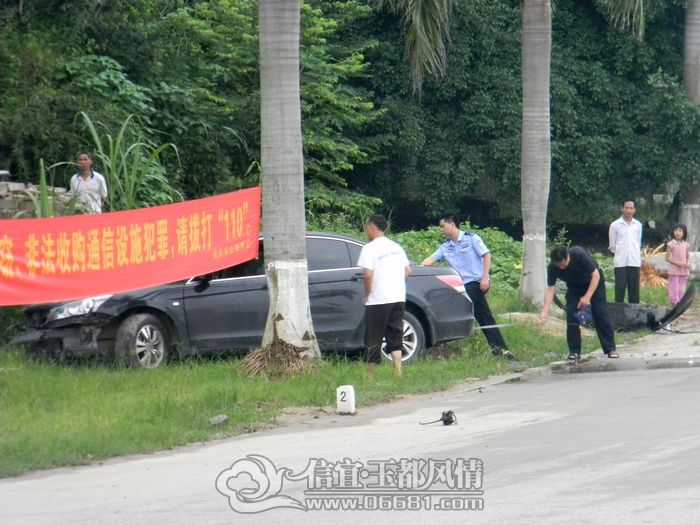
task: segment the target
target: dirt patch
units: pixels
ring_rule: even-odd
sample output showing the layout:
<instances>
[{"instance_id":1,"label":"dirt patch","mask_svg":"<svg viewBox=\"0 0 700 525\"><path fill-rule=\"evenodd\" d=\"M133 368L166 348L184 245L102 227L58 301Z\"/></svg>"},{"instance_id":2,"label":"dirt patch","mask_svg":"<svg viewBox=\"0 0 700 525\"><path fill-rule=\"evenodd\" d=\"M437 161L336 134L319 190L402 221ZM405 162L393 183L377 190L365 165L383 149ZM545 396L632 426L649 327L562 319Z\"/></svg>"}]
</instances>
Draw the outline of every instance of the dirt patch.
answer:
<instances>
[{"instance_id":1,"label":"dirt patch","mask_svg":"<svg viewBox=\"0 0 700 525\"><path fill-rule=\"evenodd\" d=\"M301 423L309 421L309 420L318 419L323 416L333 415L337 414L334 408L330 406L324 407L307 407L291 407L284 409L281 415L276 418L276 424L284 426L297 423Z\"/></svg>"},{"instance_id":2,"label":"dirt patch","mask_svg":"<svg viewBox=\"0 0 700 525\"><path fill-rule=\"evenodd\" d=\"M526 312L513 312L504 314L500 317L506 322L534 326L541 330L544 334L556 337L566 337L567 324L564 320L550 317L546 324L542 325L538 314ZM593 337L594 333L591 329L584 328L581 333L585 337Z\"/></svg>"}]
</instances>

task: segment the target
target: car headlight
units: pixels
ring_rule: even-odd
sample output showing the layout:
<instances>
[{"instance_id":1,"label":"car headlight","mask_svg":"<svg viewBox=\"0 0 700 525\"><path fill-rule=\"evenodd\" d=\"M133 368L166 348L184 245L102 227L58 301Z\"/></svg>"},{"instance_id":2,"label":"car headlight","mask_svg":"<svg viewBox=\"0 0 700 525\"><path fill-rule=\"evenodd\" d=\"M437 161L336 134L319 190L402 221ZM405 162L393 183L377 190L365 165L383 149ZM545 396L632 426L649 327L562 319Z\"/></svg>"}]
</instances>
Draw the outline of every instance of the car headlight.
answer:
<instances>
[{"instance_id":1,"label":"car headlight","mask_svg":"<svg viewBox=\"0 0 700 525\"><path fill-rule=\"evenodd\" d=\"M110 294L101 296L83 299L81 300L68 302L55 307L50 310L47 319L48 322L74 317L86 315L95 311L108 299L112 296Z\"/></svg>"}]
</instances>

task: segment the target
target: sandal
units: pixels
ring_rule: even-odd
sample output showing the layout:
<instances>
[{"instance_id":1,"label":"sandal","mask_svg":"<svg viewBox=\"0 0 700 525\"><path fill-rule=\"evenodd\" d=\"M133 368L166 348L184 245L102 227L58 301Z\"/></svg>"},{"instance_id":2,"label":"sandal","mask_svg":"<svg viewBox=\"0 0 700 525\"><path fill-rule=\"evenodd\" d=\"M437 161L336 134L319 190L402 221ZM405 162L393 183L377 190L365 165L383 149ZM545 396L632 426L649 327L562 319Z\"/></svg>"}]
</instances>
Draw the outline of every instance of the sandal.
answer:
<instances>
[{"instance_id":1,"label":"sandal","mask_svg":"<svg viewBox=\"0 0 700 525\"><path fill-rule=\"evenodd\" d=\"M612 351L607 354L607 357L612 359L616 359L620 357L618 353L616 351Z\"/></svg>"}]
</instances>

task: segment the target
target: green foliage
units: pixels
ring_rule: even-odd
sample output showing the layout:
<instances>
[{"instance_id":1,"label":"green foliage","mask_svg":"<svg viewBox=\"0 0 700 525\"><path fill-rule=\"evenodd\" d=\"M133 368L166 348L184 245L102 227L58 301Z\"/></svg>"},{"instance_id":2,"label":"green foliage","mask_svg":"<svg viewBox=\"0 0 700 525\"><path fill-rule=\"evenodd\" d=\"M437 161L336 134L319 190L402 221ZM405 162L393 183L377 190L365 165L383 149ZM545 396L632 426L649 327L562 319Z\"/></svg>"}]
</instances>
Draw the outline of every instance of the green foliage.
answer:
<instances>
[{"instance_id":1,"label":"green foliage","mask_svg":"<svg viewBox=\"0 0 700 525\"><path fill-rule=\"evenodd\" d=\"M598 264L605 278L608 285L614 281L614 262L612 254L608 252L592 252L591 254L594 258Z\"/></svg>"},{"instance_id":2,"label":"green foliage","mask_svg":"<svg viewBox=\"0 0 700 525\"><path fill-rule=\"evenodd\" d=\"M84 55L68 62L63 67L63 71L59 71L55 77L58 82L62 83L69 89L98 98L119 108L122 112L139 113L144 119L153 111L152 102L147 89L132 82L126 74L123 67L115 60L109 56Z\"/></svg>"},{"instance_id":3,"label":"green foliage","mask_svg":"<svg viewBox=\"0 0 700 525\"><path fill-rule=\"evenodd\" d=\"M496 201L505 207L518 200L511 198L518 191L520 138L520 12L517 5L510 2L475 1L456 3L452 13L451 40L447 50L447 68L445 78L426 78L421 98L411 97L411 81L403 50L404 36L399 18L390 13L380 12L371 26L363 29L368 36L381 35L379 47L368 55L376 73L371 79L370 87L385 113L378 124L389 142L378 161L366 167L358 167L350 178L351 184L365 192L379 195L386 204L394 210L400 224L410 224L426 217L432 219L445 212L459 210L463 199L470 197Z\"/></svg>"},{"instance_id":4,"label":"green foliage","mask_svg":"<svg viewBox=\"0 0 700 525\"><path fill-rule=\"evenodd\" d=\"M349 45L336 35L340 25L371 14L371 7L354 1L305 0L301 6L302 40L300 60L302 65L301 80L302 119L305 171L307 178L333 186L346 187L344 175L356 166L367 162L370 154L376 152L376 146L366 132L368 128L382 113L375 109L367 91L353 86L358 80L370 77L369 64L364 55L377 45L373 38Z\"/></svg>"},{"instance_id":5,"label":"green foliage","mask_svg":"<svg viewBox=\"0 0 700 525\"><path fill-rule=\"evenodd\" d=\"M361 28L367 36L381 35L378 51L369 55L377 72L371 79L371 89L376 93L377 105L386 111L380 124L389 141L376 162L358 168L350 178L351 186L381 197L402 225L411 225L450 211L461 211L477 202L486 217L519 218L520 130L520 3L503 0L475 0L455 4L445 80L427 80L421 100L410 98L410 76L402 58L403 36L396 17L380 12L370 26ZM552 98L552 181L550 218L558 222L605 223L622 195L631 191L639 197L664 190L667 180L686 181L696 173L700 150L696 146L700 125L680 86L683 13L682 2L671 0L647 6L647 37L642 43L610 26L600 2L557 1L553 17ZM663 83L656 76L660 68L664 74Z\"/></svg>"},{"instance_id":6,"label":"green foliage","mask_svg":"<svg viewBox=\"0 0 700 525\"><path fill-rule=\"evenodd\" d=\"M617 26L622 30L631 30L636 37L641 41L644 37L645 25L645 0L604 0L601 2L607 10L612 23Z\"/></svg>"},{"instance_id":7,"label":"green foliage","mask_svg":"<svg viewBox=\"0 0 700 525\"><path fill-rule=\"evenodd\" d=\"M124 0L91 2L32 0L20 18L16 8L0 8L0 18L7 22L0 45L0 92L0 161L6 161L21 180L33 180L37 158L48 158L53 162L69 159L93 137L73 116L82 111L111 130L117 130L129 115L135 115L140 129L135 140L153 145L167 142L176 145L179 156L170 151L160 158L171 185L190 199L256 184L259 170L259 80L258 76L257 3L248 0L164 1ZM345 187L344 174L376 153L380 140L368 128L380 113L374 107L370 94L357 80L370 76L365 51L374 47L374 39L355 40L351 45L339 35L356 21L373 15L372 7L359 0L339 1L308 0L303 3L301 60L303 128L307 178L334 186ZM158 190L146 200L159 200Z\"/></svg>"},{"instance_id":8,"label":"green foliage","mask_svg":"<svg viewBox=\"0 0 700 525\"><path fill-rule=\"evenodd\" d=\"M0 307L0 345L6 344L10 339L16 335L18 330L22 327L25 317L21 307Z\"/></svg>"},{"instance_id":9,"label":"green foliage","mask_svg":"<svg viewBox=\"0 0 700 525\"><path fill-rule=\"evenodd\" d=\"M554 237L549 244L550 249L556 246L562 246L569 247L571 244L568 234L569 233L566 227L560 227L557 231Z\"/></svg>"},{"instance_id":10,"label":"green foliage","mask_svg":"<svg viewBox=\"0 0 700 525\"><path fill-rule=\"evenodd\" d=\"M377 208L381 205L381 200L377 198L368 196L342 189L332 189L320 183L315 183L305 187L307 230L328 231L348 234L357 236L362 235L364 220L369 216L375 213Z\"/></svg>"},{"instance_id":11,"label":"green foliage","mask_svg":"<svg viewBox=\"0 0 700 525\"><path fill-rule=\"evenodd\" d=\"M36 217L50 217L55 216L53 202L49 194L49 190L46 178L44 160L40 158L39 196L36 196L25 189L25 193L30 197L34 206L34 211L33 215Z\"/></svg>"},{"instance_id":12,"label":"green foliage","mask_svg":"<svg viewBox=\"0 0 700 525\"><path fill-rule=\"evenodd\" d=\"M631 144L630 169L638 180L647 188L663 188L671 181L694 182L700 180L700 153L697 148L700 141L700 114L697 109L686 96L679 80L659 70L648 76L646 83L648 90L646 100L637 110L639 126L635 142Z\"/></svg>"},{"instance_id":13,"label":"green foliage","mask_svg":"<svg viewBox=\"0 0 700 525\"><path fill-rule=\"evenodd\" d=\"M49 196L48 188L45 171L44 160L40 158L40 182L39 180L40 193L38 202L34 201L35 205L38 204L37 209L37 217L49 217L54 215L53 204Z\"/></svg>"},{"instance_id":14,"label":"green foliage","mask_svg":"<svg viewBox=\"0 0 700 525\"><path fill-rule=\"evenodd\" d=\"M165 173L165 168L161 162L161 157L167 148L171 148L177 156L177 147L173 144L154 145L145 135L135 122L133 115L128 115L115 135L103 124L93 122L87 114L81 112L81 116L93 140L95 151L94 158L102 168L108 187L108 207L111 212L171 203L182 198L171 186ZM98 131L98 126L104 130L102 134Z\"/></svg>"},{"instance_id":15,"label":"green foliage","mask_svg":"<svg viewBox=\"0 0 700 525\"><path fill-rule=\"evenodd\" d=\"M406 55L409 61L414 93L421 94L423 78L426 73L441 77L445 74L447 59L447 42L449 41L450 23L453 5L453 0L416 2L403 0L380 0L379 4L387 3L397 11L402 12L406 33Z\"/></svg>"},{"instance_id":16,"label":"green foliage","mask_svg":"<svg viewBox=\"0 0 700 525\"><path fill-rule=\"evenodd\" d=\"M256 185L259 173L259 127L257 3L246 0L100 0L96 2L31 0L20 16L17 1L0 6L3 35L0 45L0 162L20 180L36 182L38 159L53 163L70 159L93 138L75 115L81 111L116 132L129 115L136 115L142 140L151 144L174 143L160 158L171 187L190 198ZM520 219L521 3L508 0L473 0L453 3L445 77L426 77L421 98L413 97L410 68L405 59L406 27L398 13L361 0L306 0L302 6L301 85L306 176L311 188L315 182L379 198L400 228L422 226L444 212L458 212L484 224L493 218ZM611 26L610 0L557 0L553 18L552 97L552 181L550 219L559 223L604 223L614 214L620 197L630 192L639 197L666 190L667 184L693 182L700 171L700 119L681 88L684 0L645 2L645 40Z\"/></svg>"},{"instance_id":17,"label":"green foliage","mask_svg":"<svg viewBox=\"0 0 700 525\"><path fill-rule=\"evenodd\" d=\"M59 200L52 181L51 186L47 181L44 160L40 158L39 165L39 192L37 196L31 191L25 190L26 195L31 199L34 208L32 216L38 218L54 217L62 215L71 215L74 213L78 203L76 195L73 195L67 202ZM21 212L14 218L19 218L26 212ZM52 166L49 169L56 167Z\"/></svg>"}]
</instances>

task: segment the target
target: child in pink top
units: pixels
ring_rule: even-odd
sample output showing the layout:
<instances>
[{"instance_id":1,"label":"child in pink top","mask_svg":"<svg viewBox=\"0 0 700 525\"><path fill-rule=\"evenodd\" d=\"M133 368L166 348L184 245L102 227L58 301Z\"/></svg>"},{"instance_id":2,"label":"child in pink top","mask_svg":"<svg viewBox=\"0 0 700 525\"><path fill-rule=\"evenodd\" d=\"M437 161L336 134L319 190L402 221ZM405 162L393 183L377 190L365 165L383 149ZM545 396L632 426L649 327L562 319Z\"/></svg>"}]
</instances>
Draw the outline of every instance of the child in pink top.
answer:
<instances>
[{"instance_id":1,"label":"child in pink top","mask_svg":"<svg viewBox=\"0 0 700 525\"><path fill-rule=\"evenodd\" d=\"M670 301L674 307L684 295L690 272L690 244L686 242L687 234L687 227L683 224L678 223L672 229L673 239L667 243L666 256L666 260L669 264L668 292Z\"/></svg>"}]
</instances>

